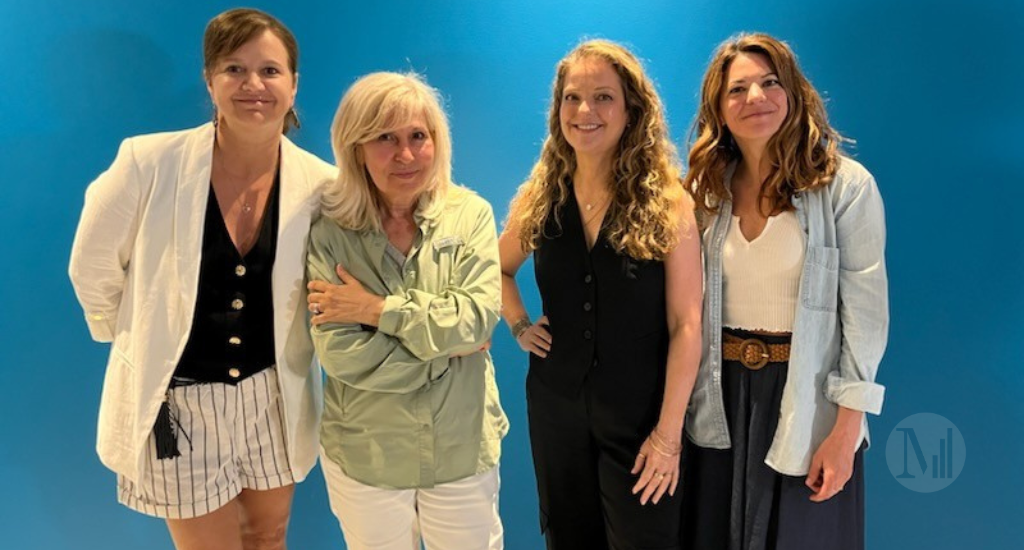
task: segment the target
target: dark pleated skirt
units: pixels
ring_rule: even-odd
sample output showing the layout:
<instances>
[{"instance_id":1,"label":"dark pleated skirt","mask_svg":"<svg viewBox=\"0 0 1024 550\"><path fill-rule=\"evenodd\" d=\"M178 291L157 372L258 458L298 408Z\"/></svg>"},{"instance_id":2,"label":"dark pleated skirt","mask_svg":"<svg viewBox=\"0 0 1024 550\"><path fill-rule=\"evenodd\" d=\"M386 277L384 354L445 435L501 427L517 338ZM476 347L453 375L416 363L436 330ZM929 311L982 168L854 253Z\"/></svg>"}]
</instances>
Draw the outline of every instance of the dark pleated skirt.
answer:
<instances>
[{"instance_id":1,"label":"dark pleated skirt","mask_svg":"<svg viewBox=\"0 0 1024 550\"><path fill-rule=\"evenodd\" d=\"M722 373L723 397L733 448L721 450L703 448L689 442L684 446L682 548L699 550L864 550L864 514L863 449L857 451L852 476L844 490L826 502L816 503L809 500L812 492L805 484L805 476L794 477L778 473L764 463L777 427L782 395L788 372L788 363L772 363L757 371L749 370L739 362L724 361ZM789 337L759 336L733 329L725 329L741 338L756 337L768 343L786 343Z\"/></svg>"}]
</instances>

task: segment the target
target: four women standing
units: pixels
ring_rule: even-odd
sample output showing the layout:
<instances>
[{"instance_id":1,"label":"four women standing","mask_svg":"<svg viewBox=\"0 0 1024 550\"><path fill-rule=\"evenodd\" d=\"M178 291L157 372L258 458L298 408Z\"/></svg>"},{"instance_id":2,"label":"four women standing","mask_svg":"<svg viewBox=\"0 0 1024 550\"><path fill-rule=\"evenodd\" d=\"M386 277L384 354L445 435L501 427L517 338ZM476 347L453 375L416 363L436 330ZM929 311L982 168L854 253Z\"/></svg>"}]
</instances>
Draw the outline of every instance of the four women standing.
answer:
<instances>
[{"instance_id":1,"label":"four women standing","mask_svg":"<svg viewBox=\"0 0 1024 550\"><path fill-rule=\"evenodd\" d=\"M539 160L514 200L499 245L489 204L451 181L451 141L438 93L414 75L376 73L362 78L345 93L331 132L340 172L301 152L280 135L294 119L297 49L292 35L272 17L255 10L230 10L211 21L206 40L206 78L217 113L212 127L126 140L113 166L90 187L70 270L95 339L114 342L101 411L99 454L118 475L122 503L167 519L177 548L283 548L292 486L309 471L320 396L297 290L306 237L324 181L323 217L312 228L308 252L308 301L312 338L327 378L319 449L332 504L350 548L502 548L502 529L497 509L499 444L508 427L498 399L488 346L500 310L530 360L526 395L544 531L549 548L863 548L862 450L868 434L863 412L880 412L883 390L873 379L885 345L887 318L883 211L874 180L859 164L838 154L839 136L829 127L821 101L785 44L765 35L743 35L722 45L706 73L688 175L682 176L656 91L635 56L614 42L585 41L557 64L548 132ZM514 274L532 253L544 314L531 322L520 297Z\"/></svg>"}]
</instances>

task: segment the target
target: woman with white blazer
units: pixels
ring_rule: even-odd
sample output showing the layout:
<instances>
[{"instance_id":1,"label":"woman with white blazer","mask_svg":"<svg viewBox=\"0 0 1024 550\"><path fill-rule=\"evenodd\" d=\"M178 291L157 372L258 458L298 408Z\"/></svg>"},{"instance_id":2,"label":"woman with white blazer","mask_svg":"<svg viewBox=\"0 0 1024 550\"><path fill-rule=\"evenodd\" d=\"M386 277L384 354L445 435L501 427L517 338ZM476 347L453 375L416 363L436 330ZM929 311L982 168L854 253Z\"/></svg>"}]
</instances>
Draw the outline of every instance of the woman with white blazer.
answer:
<instances>
[{"instance_id":1,"label":"woman with white blazer","mask_svg":"<svg viewBox=\"0 0 1024 550\"><path fill-rule=\"evenodd\" d=\"M204 41L204 75L215 110L214 123L188 130L125 139L112 166L90 185L71 255L70 275L94 340L112 343L100 408L97 449L103 463L117 474L119 502L146 514L165 518L177 549L226 549L283 548L294 483L303 480L316 461L321 388L305 316L304 264L309 228L318 208L322 186L337 171L282 136L297 121L293 107L297 86L297 46L293 34L276 19L258 10L236 9L219 14L207 26Z\"/></svg>"}]
</instances>

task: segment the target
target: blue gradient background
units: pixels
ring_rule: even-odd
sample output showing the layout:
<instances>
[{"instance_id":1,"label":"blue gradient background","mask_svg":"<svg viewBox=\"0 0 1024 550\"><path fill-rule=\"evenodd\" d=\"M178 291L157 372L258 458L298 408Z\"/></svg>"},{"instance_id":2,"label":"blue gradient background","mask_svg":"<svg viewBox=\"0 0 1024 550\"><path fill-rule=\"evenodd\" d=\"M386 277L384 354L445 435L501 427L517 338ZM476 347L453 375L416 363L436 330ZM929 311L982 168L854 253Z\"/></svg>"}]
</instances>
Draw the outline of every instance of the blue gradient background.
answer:
<instances>
[{"instance_id":1,"label":"blue gradient background","mask_svg":"<svg viewBox=\"0 0 1024 550\"><path fill-rule=\"evenodd\" d=\"M456 176L492 202L499 217L540 151L554 63L582 37L605 37L629 43L646 61L668 107L674 137L682 144L691 121L703 67L716 43L739 30L764 30L791 41L813 83L826 94L833 123L858 143L853 153L876 175L888 208L892 324L890 346L878 378L888 389L884 415L871 421L876 447L866 456L868 549L995 549L1020 547L1018 523L1024 515L1021 466L1024 380L1019 316L1024 265L1017 210L1024 200L1019 133L1024 126L1024 67L1013 36L1024 32L1024 4L1020 0L959 2L862 1L512 2L295 2L253 2L278 16L296 32L302 50L299 104L304 125L296 141L329 160L328 128L341 93L358 75L375 70L419 70L447 96L454 136ZM3 549L171 549L163 523L131 512L115 503L114 478L94 456L95 420L107 347L91 343L66 275L66 264L86 185L112 161L120 139L135 134L190 127L205 121L210 108L201 74L201 36L206 20L232 4L216 1L141 2L135 1L8 0L0 4L0 51L6 52L0 96L0 154L5 193L0 205L0 352L6 359L0 394L0 529ZM510 550L541 548L523 394L526 360L501 326L493 348L503 402L513 423L502 465L501 509ZM917 494L899 485L886 467L884 444L895 423L916 412L934 412L953 420L963 434L970 455L958 480L937 494ZM343 547L318 471L297 490L289 539L293 549L312 550ZM529 263L520 277L533 313L539 311Z\"/></svg>"}]
</instances>

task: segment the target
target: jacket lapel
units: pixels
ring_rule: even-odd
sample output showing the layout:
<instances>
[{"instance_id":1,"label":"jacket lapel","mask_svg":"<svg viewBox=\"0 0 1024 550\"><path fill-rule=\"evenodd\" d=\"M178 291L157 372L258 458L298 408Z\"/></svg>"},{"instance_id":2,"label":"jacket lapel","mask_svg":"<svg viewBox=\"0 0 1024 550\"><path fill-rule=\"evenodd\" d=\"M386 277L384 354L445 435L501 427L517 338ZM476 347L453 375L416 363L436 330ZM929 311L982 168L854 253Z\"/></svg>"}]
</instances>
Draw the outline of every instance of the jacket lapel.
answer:
<instances>
[{"instance_id":1,"label":"jacket lapel","mask_svg":"<svg viewBox=\"0 0 1024 550\"><path fill-rule=\"evenodd\" d=\"M177 275L176 279L180 284L180 293L184 314L176 317L183 323L191 324L197 295L205 212L209 195L214 139L214 126L208 122L192 133L186 143L179 167L166 167L171 170L177 168L178 178L175 193L174 218L174 253L176 257ZM186 335L189 327L183 328Z\"/></svg>"},{"instance_id":2,"label":"jacket lapel","mask_svg":"<svg viewBox=\"0 0 1024 550\"><path fill-rule=\"evenodd\" d=\"M276 255L272 277L274 304L274 325L276 356L282 357L288 335L296 314L301 309L299 302L305 303L304 276L306 240L311 222L311 183L302 163L301 152L287 137L282 137L281 149L279 193L279 218Z\"/></svg>"}]
</instances>

